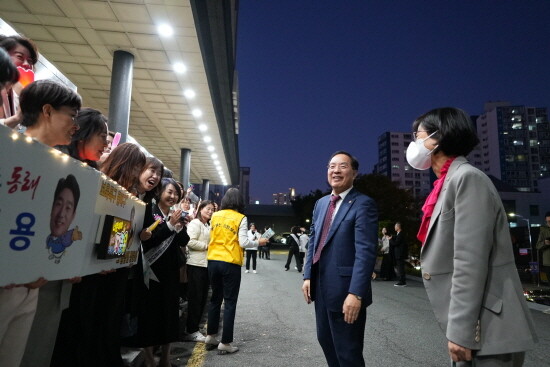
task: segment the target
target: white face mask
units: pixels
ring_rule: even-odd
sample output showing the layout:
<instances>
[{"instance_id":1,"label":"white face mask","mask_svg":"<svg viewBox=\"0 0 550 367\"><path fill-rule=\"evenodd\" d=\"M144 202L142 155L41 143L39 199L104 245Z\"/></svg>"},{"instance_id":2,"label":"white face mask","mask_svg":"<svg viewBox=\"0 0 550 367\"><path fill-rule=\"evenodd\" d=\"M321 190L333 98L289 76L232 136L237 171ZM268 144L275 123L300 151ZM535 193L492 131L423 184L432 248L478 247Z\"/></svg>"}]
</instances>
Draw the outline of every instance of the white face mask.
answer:
<instances>
[{"instance_id":1,"label":"white face mask","mask_svg":"<svg viewBox=\"0 0 550 367\"><path fill-rule=\"evenodd\" d=\"M423 139L417 139L411 142L408 147L406 153L406 158L409 165L416 169L421 170L425 170L431 167L431 155L433 151L437 146L432 150L430 150L424 146L424 142L438 132L436 131L427 137Z\"/></svg>"}]
</instances>

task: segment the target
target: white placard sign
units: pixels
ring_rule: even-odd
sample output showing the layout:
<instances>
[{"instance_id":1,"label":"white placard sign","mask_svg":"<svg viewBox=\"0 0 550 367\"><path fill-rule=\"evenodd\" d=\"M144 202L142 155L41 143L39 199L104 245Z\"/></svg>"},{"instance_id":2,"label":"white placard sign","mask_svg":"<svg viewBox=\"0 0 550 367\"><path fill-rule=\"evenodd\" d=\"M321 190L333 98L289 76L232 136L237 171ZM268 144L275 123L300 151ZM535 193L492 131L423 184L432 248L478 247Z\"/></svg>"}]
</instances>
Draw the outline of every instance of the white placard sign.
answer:
<instances>
[{"instance_id":1,"label":"white placard sign","mask_svg":"<svg viewBox=\"0 0 550 367\"><path fill-rule=\"evenodd\" d=\"M22 284L33 281L41 277L50 280L66 279L130 265L136 262L139 243L137 234L143 222L145 204L130 194L119 185L98 171L54 149L32 140L4 126L0 126L0 286L11 284Z\"/></svg>"}]
</instances>

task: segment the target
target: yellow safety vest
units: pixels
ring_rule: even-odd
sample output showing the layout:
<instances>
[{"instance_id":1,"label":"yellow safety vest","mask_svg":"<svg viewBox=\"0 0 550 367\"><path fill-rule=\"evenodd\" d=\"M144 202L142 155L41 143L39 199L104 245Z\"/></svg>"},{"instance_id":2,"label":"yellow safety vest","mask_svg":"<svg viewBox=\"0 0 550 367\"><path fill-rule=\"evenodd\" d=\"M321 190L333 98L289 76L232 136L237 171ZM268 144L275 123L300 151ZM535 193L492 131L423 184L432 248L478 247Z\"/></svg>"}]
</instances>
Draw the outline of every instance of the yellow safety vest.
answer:
<instances>
[{"instance_id":1,"label":"yellow safety vest","mask_svg":"<svg viewBox=\"0 0 550 367\"><path fill-rule=\"evenodd\" d=\"M236 211L227 209L216 212L212 215L211 222L211 232L207 258L209 260L213 260L222 261L235 264L241 266L243 262L244 251L239 244L239 227L244 215Z\"/></svg>"}]
</instances>

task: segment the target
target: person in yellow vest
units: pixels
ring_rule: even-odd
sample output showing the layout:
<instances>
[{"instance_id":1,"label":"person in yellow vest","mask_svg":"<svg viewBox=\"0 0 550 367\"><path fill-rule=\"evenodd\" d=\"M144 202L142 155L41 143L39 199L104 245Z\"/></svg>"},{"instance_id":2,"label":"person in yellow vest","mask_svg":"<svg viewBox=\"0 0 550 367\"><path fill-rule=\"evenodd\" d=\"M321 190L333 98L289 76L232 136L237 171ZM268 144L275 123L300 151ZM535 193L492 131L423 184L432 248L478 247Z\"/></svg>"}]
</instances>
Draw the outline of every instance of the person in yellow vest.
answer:
<instances>
[{"instance_id":1,"label":"person in yellow vest","mask_svg":"<svg viewBox=\"0 0 550 367\"><path fill-rule=\"evenodd\" d=\"M232 346L235 314L241 279L241 269L243 261L244 249L261 246L265 246L268 240L262 237L256 241L249 241L247 234L248 227L247 218L242 213L244 209L244 201L237 188L230 188L226 193L221 202L220 211L215 212L211 218L211 232L207 258L208 262L208 270L212 293L208 311L207 337L204 342L208 345L217 345L218 353L223 354L238 352L238 347ZM223 329L221 341L217 341L220 317L220 312L222 301L224 302Z\"/></svg>"}]
</instances>

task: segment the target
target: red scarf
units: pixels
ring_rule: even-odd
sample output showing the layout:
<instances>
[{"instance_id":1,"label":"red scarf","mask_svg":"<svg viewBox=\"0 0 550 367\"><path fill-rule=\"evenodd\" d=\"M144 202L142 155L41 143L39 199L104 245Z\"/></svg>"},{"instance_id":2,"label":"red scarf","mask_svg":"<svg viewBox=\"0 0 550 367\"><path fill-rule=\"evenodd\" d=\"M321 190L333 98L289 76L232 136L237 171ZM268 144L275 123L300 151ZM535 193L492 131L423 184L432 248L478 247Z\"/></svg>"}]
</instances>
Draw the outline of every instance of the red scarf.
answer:
<instances>
[{"instance_id":1,"label":"red scarf","mask_svg":"<svg viewBox=\"0 0 550 367\"><path fill-rule=\"evenodd\" d=\"M422 246L424 246L426 238L428 231L430 220L432 216L435 205L437 201L446 176L448 171L449 167L456 157L454 157L447 160L443 166L441 170L441 176L435 181L433 185L434 187L429 195L426 200L422 208L423 214L422 220L417 236L418 240L422 241Z\"/></svg>"}]
</instances>

